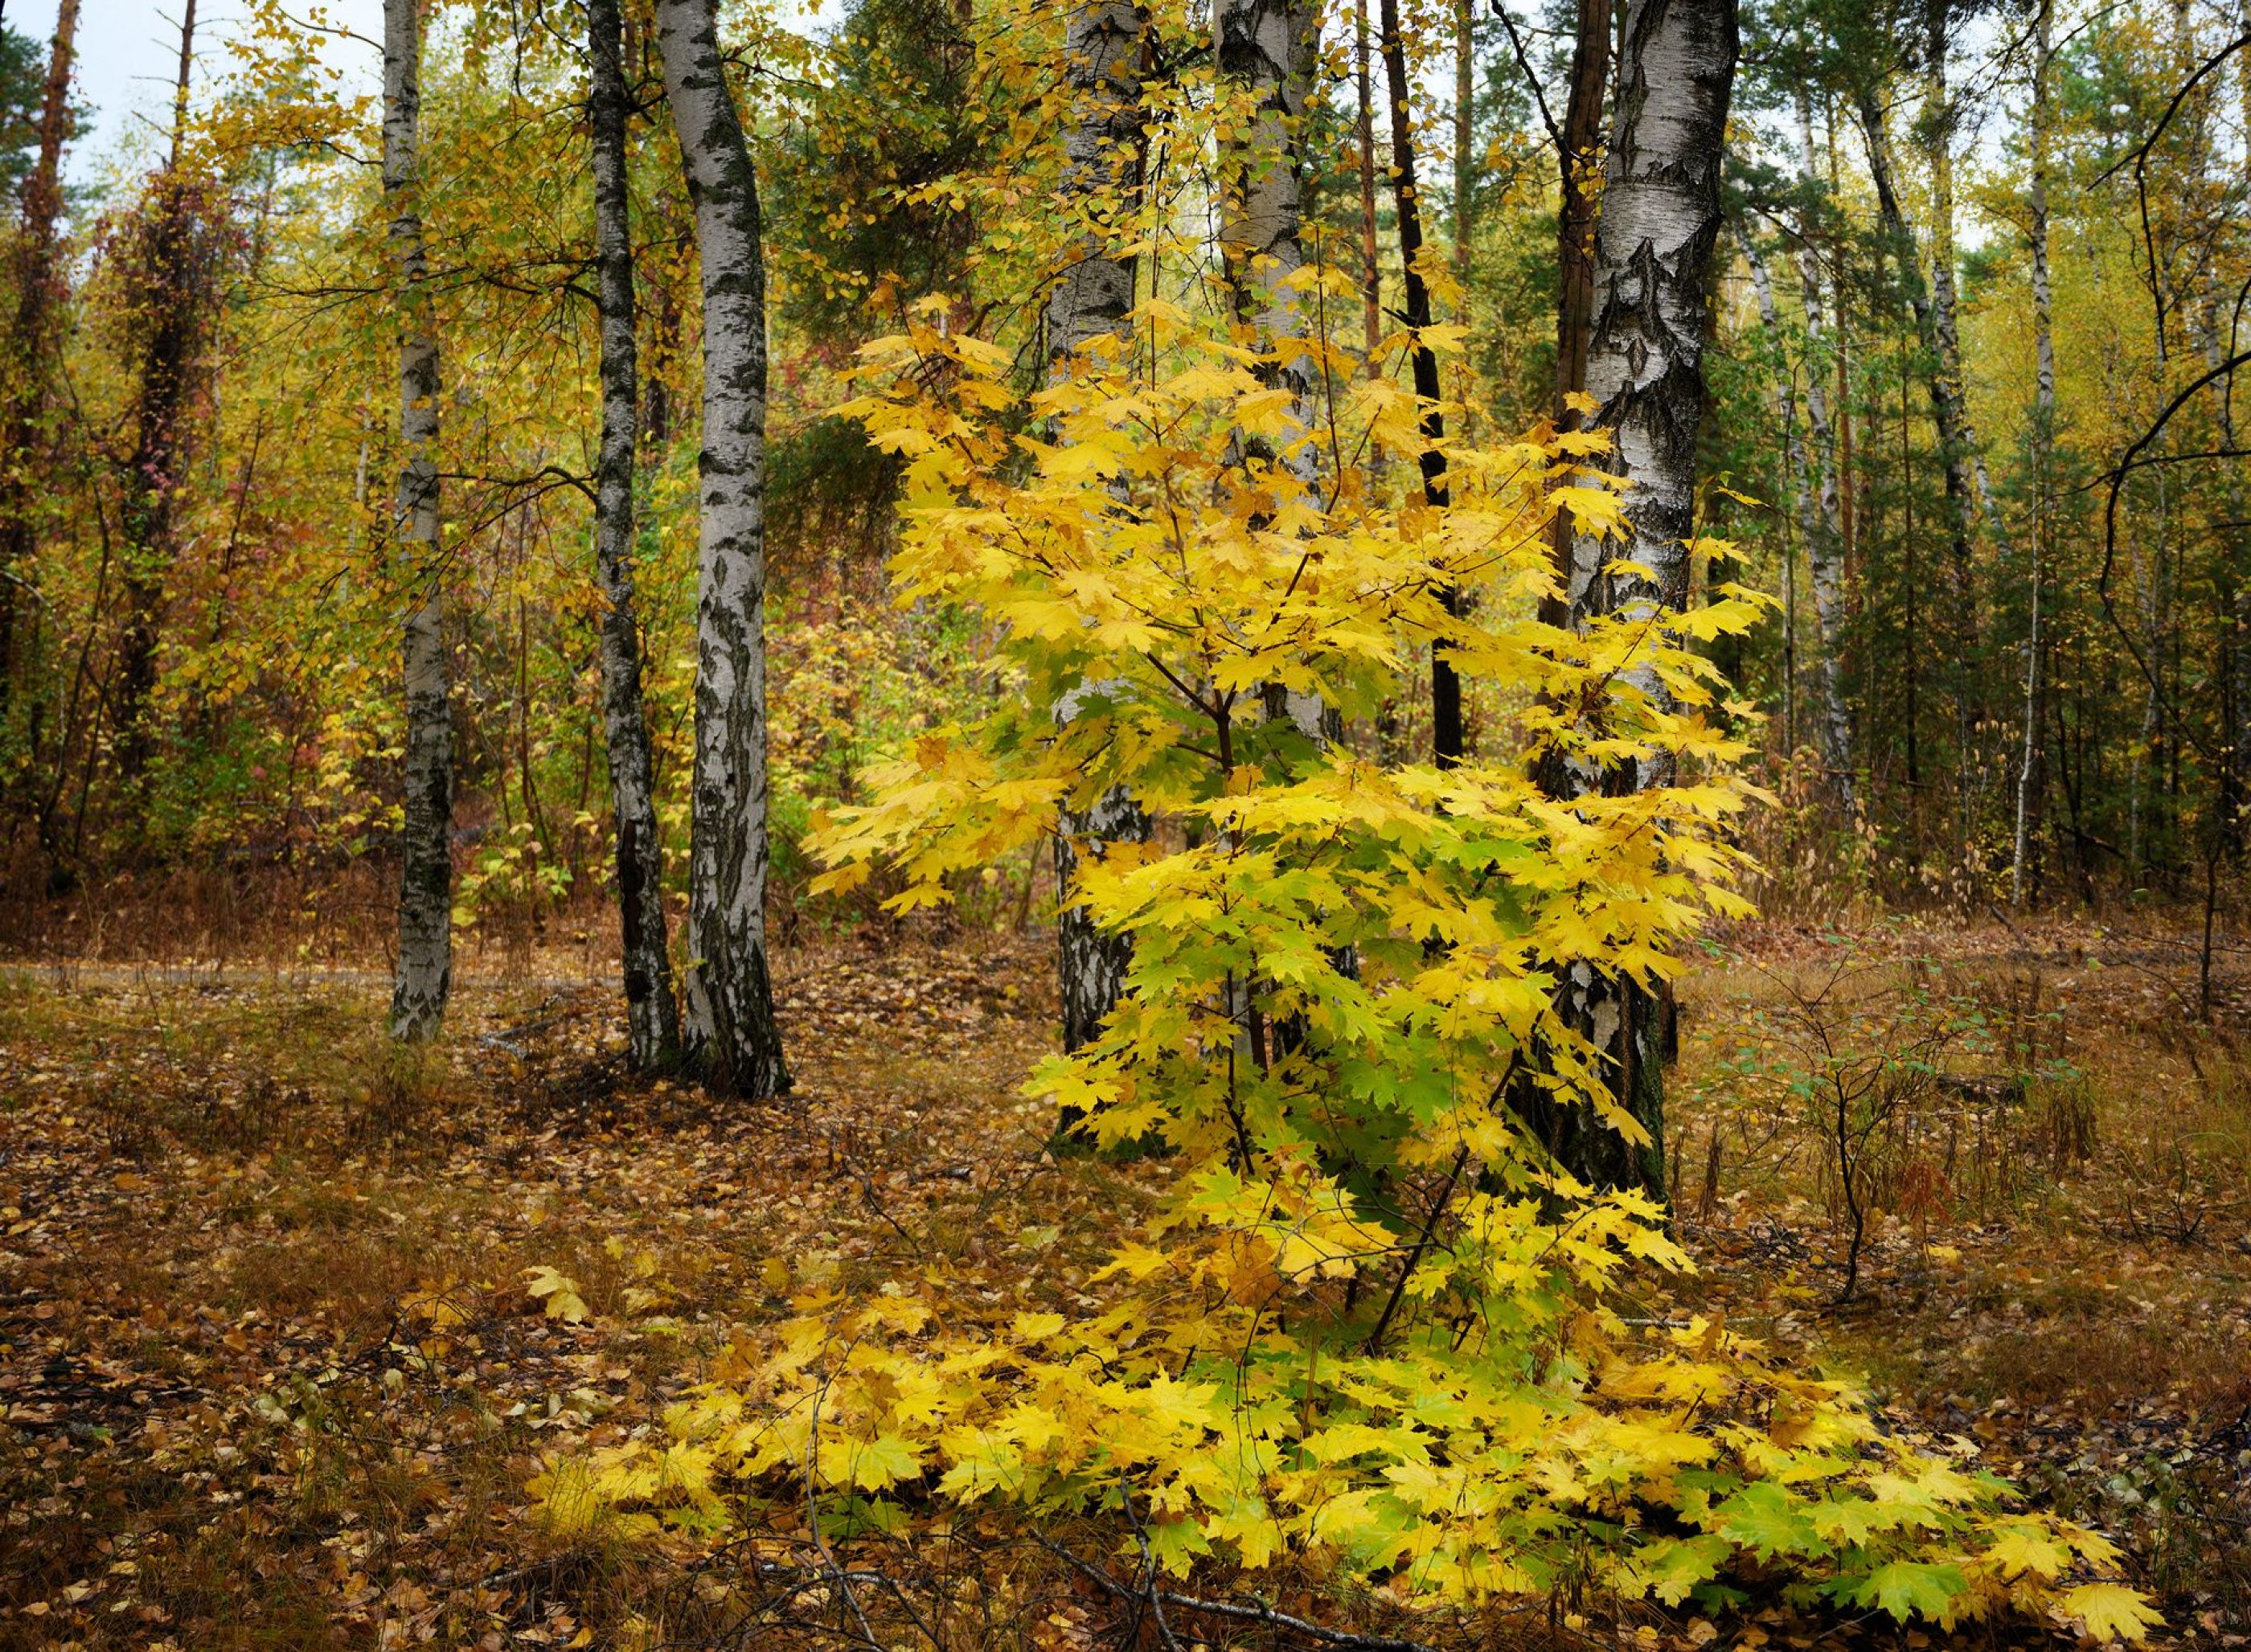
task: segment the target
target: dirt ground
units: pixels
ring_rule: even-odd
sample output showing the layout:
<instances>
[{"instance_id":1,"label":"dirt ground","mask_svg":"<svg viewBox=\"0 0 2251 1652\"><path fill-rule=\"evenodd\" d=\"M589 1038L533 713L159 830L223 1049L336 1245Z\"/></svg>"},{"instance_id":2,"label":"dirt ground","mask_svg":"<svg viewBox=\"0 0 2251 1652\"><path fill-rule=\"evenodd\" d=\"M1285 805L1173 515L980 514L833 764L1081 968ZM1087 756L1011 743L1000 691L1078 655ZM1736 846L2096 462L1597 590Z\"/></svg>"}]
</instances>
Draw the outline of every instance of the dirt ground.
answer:
<instances>
[{"instance_id":1,"label":"dirt ground","mask_svg":"<svg viewBox=\"0 0 2251 1652\"><path fill-rule=\"evenodd\" d=\"M933 1253L972 1271L987 1292L1042 1307L1101 1254L1105 1234L1169 1174L1166 1165L1053 1157L1048 1112L1017 1087L1051 1034L1043 937L984 936L803 950L781 961L779 992L800 1087L786 1107L714 1110L687 1089L624 1080L612 992L578 950L468 975L442 1048L402 1055L378 1035L384 981L368 973L27 964L0 977L0 1647L285 1648L621 1644L755 1645L724 1571L762 1561L561 1546L543 1537L525 1489L548 1456L639 1432L805 1282L849 1288ZM1679 1228L1701 1268L1682 1295L1872 1383L1898 1419L1970 1439L2035 1499L2113 1530L2182 1644L2251 1643L2251 965L2222 958L2206 1019L2196 957L2164 931L1893 927L1846 938L1773 927L1746 930L1687 979L1670 1131ZM1105 1628L1103 1599L1025 1562L960 1645L1090 1645ZM1571 1643L1705 1645L1714 1627L1648 1619L1568 1631ZM1855 1629L1755 1622L1720 1630L1728 1643L1808 1645ZM1853 1091L1840 1151L1832 1092ZM559 1276L585 1315L557 1313Z\"/></svg>"}]
</instances>

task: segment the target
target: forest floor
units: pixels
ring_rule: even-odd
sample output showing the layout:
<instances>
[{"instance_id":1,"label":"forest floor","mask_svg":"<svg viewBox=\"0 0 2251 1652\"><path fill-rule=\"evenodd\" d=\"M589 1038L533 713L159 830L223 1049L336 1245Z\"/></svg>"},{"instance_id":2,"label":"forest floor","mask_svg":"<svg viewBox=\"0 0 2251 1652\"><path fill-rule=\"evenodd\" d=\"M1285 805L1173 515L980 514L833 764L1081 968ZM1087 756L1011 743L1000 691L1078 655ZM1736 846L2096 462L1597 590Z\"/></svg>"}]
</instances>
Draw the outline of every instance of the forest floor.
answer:
<instances>
[{"instance_id":1,"label":"forest floor","mask_svg":"<svg viewBox=\"0 0 2251 1652\"><path fill-rule=\"evenodd\" d=\"M788 1109L710 1110L689 1090L623 1079L612 990L573 952L466 974L446 1045L402 1055L379 1037L384 984L367 973L38 963L0 978L0 1649L613 1646L637 1620L642 1645L783 1645L746 1617L760 1573L756 1549L687 1558L548 1538L525 1490L546 1459L651 1427L665 1404L725 1359L738 1328L780 1317L798 1289L868 1289L892 1270L941 1255L994 1303L1056 1302L1169 1171L1049 1153L1049 1114L1016 1086L1050 1035L1044 939L985 936L803 950L780 961L779 990L800 1087ZM1842 939L1770 924L1747 930L1686 981L1673 1128L1679 1229L1702 1270L1684 1292L1838 1370L1863 1373L1901 1423L1971 1439L2031 1496L2120 1535L2178 1644L2251 1645L2251 962L2225 953L2206 1024L2196 958L2155 922L2137 930L1891 926ZM950 1645L1106 1645L1113 1604L1033 1552L1004 1558ZM1733 1625L1645 1614L1523 1631L1576 1646L1811 1645L1869 1633L1769 1616ZM1855 1288L1846 1296L1853 1205L1865 1209Z\"/></svg>"}]
</instances>

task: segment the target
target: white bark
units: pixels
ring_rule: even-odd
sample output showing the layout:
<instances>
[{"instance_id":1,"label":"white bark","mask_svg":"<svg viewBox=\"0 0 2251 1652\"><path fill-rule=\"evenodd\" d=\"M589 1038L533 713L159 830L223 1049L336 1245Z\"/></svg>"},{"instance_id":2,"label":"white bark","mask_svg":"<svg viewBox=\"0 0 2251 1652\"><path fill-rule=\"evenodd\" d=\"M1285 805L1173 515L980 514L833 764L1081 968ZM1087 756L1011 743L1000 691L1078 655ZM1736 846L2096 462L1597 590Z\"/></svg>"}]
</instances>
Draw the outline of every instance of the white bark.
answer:
<instances>
[{"instance_id":1,"label":"white bark","mask_svg":"<svg viewBox=\"0 0 2251 1652\"><path fill-rule=\"evenodd\" d=\"M1818 472L1818 515L1810 516L1805 543L1822 646L1823 745L1833 792L1839 805L1849 817L1855 805L1855 780L1849 709L1843 676L1845 576L1836 440L1828 405L1825 342L1826 326L1824 284L1808 221L1800 218L1797 259L1808 342L1807 416ZM1796 100L1801 148L1801 183L1810 193L1817 181L1810 95L1801 82Z\"/></svg>"},{"instance_id":2,"label":"white bark","mask_svg":"<svg viewBox=\"0 0 2251 1652\"><path fill-rule=\"evenodd\" d=\"M391 1033L403 1041L433 1039L440 1029L450 985L452 743L447 660L442 632L442 557L437 446L440 432L440 359L426 281L426 257L419 205L419 113L421 24L419 0L385 0L383 176L398 305L402 467L398 484L394 533L397 567L407 605L403 630L403 673L406 724L402 877Z\"/></svg>"},{"instance_id":3,"label":"white bark","mask_svg":"<svg viewBox=\"0 0 2251 1652\"><path fill-rule=\"evenodd\" d=\"M763 906L768 860L764 613L764 514L766 353L760 211L755 174L718 50L713 12L704 0L656 0L656 20L666 86L696 215L703 311L704 375L699 543L696 753L691 817L689 948L684 1019L687 1048L715 1090L755 1099L782 1094L791 1086L773 1010Z\"/></svg>"},{"instance_id":4,"label":"white bark","mask_svg":"<svg viewBox=\"0 0 2251 1652\"><path fill-rule=\"evenodd\" d=\"M1140 177L1140 65L1146 17L1131 0L1082 0L1066 20L1064 73L1072 94L1072 119L1064 138L1065 162L1061 178L1063 210L1081 229L1070 261L1051 289L1046 315L1050 378L1067 377L1079 352L1097 341L1125 335L1134 299L1137 260L1117 248L1119 223L1137 203ZM1063 1048L1073 1051L1093 1039L1120 997L1132 951L1129 936L1103 933L1084 909L1070 904L1081 862L1103 856L1107 843L1146 839L1150 823L1127 791L1112 787L1087 808L1063 810L1056 840L1058 982ZM1058 726L1070 723L1091 690L1067 695L1054 708Z\"/></svg>"},{"instance_id":5,"label":"white bark","mask_svg":"<svg viewBox=\"0 0 2251 1652\"><path fill-rule=\"evenodd\" d=\"M1790 495L1790 519L1797 527L1799 542L1809 544L1814 534L1813 500L1806 484L1807 456L1796 417L1796 367L1790 361L1774 296L1770 273L1756 243L1746 228L1737 236L1749 272L1763 329L1776 343L1781 373L1776 393L1784 436L1783 453L1786 487ZM1783 693L1785 746L1794 757L1796 740L1797 646L1797 577L1795 560L1786 542L1783 583Z\"/></svg>"},{"instance_id":6,"label":"white bark","mask_svg":"<svg viewBox=\"0 0 2251 1652\"><path fill-rule=\"evenodd\" d=\"M615 867L622 935L621 958L631 1064L639 1071L659 1070L676 1059L680 1040L678 1010L667 949L661 882L663 843L653 798L651 746L642 696L641 639L634 596L634 468L638 411L635 306L627 167L627 91L623 73L621 19L618 0L587 0L591 78L589 100L600 320L601 427L595 533L598 577L604 597L600 638L606 741L615 829Z\"/></svg>"},{"instance_id":7,"label":"white bark","mask_svg":"<svg viewBox=\"0 0 2251 1652\"><path fill-rule=\"evenodd\" d=\"M1317 64L1319 7L1310 0L1215 0L1213 17L1219 73L1251 105L1249 126L1236 135L1222 161L1223 178L1221 246L1238 318L1253 324L1262 348L1276 356L1268 380L1292 391L1298 422L1309 433L1313 427L1312 360L1304 346L1304 315L1291 279L1303 267L1304 129ZM1301 480L1310 481L1314 467L1309 444L1300 444L1288 463Z\"/></svg>"},{"instance_id":8,"label":"white bark","mask_svg":"<svg viewBox=\"0 0 2251 1652\"><path fill-rule=\"evenodd\" d=\"M1304 128L1319 57L1319 0L1214 0L1213 24L1220 80L1249 106L1250 120L1230 133L1219 160L1222 181L1221 250L1235 315L1250 326L1259 349L1274 358L1261 372L1267 383L1289 393L1299 432L1278 454L1238 437L1235 450L1238 463L1270 460L1300 488L1312 488L1318 467L1310 435L1315 425L1312 358L1299 343L1306 333L1301 294L1292 279L1303 267ZM1319 695L1270 682L1261 691L1263 719L1319 746L1340 732L1335 715ZM1237 1023L1239 1047L1249 1052L1260 1041L1257 1005L1264 992L1256 980L1235 979L1225 992L1228 1014ZM1277 1056L1302 1044L1306 1030L1296 1018L1286 1018L1264 1029ZM1355 968L1348 951L1337 959L1347 972Z\"/></svg>"},{"instance_id":9,"label":"white bark","mask_svg":"<svg viewBox=\"0 0 2251 1652\"><path fill-rule=\"evenodd\" d=\"M1291 279L1304 267L1304 127L1318 64L1319 8L1313 0L1217 0L1213 11L1220 76L1251 106L1249 125L1236 132L1222 157L1223 189L1221 246L1236 315L1252 325L1259 348L1276 357L1264 377L1292 396L1293 418L1308 438L1315 427L1313 363L1306 347L1301 296ZM1268 720L1286 720L1308 740L1325 741L1337 733L1333 716L1318 695L1270 687L1264 696ZM1244 457L1275 457L1300 486L1311 487L1317 467L1311 440L1297 439L1286 454L1261 455L1256 444L1245 444Z\"/></svg>"},{"instance_id":10,"label":"white bark","mask_svg":"<svg viewBox=\"0 0 2251 1652\"><path fill-rule=\"evenodd\" d=\"M1132 0L1081 0L1066 20L1064 76L1072 95L1072 119L1064 138L1065 162L1060 182L1064 213L1080 230L1073 258L1050 291L1047 313L1050 372L1064 371L1069 356L1096 339L1122 333L1135 295L1136 259L1116 250L1117 229L1137 201L1140 170L1140 65L1146 18Z\"/></svg>"},{"instance_id":11,"label":"white bark","mask_svg":"<svg viewBox=\"0 0 2251 1652\"><path fill-rule=\"evenodd\" d=\"M1610 466L1625 478L1621 496L1630 530L1625 544L1583 537L1573 542L1568 593L1575 627L1601 614L1652 615L1685 605L1694 503L1695 442L1707 403L1702 363L1707 324L1709 265L1720 223L1718 185L1720 147L1739 44L1734 0L1637 0L1626 15L1618 105L1610 137L1596 238L1596 292L1586 386L1600 409L1593 423L1613 435ZM1662 758L1640 764L1631 783L1637 790L1666 782L1670 771ZM1670 699L1653 674L1643 673L1636 685L1662 706ZM1621 558L1638 563L1651 577L1609 573L1605 564Z\"/></svg>"},{"instance_id":12,"label":"white bark","mask_svg":"<svg viewBox=\"0 0 2251 1652\"><path fill-rule=\"evenodd\" d=\"M1618 86L1596 236L1595 306L1586 383L1599 408L1591 424L1612 433L1610 467L1621 473L1627 543L1575 538L1568 571L1569 616L1575 630L1605 614L1652 619L1686 605L1695 492L1697 439L1707 401L1701 362L1707 341L1711 255L1721 221L1719 187L1722 142L1739 47L1736 0L1633 0L1624 23ZM1557 1012L1611 1060L1614 1093L1652 1138L1636 1149L1584 1108L1557 1109L1536 1122L1561 1160L1583 1180L1663 1193L1662 1014L1659 999L1645 988L1577 960L1562 960ZM1580 766L1569 778L1575 790L1641 790L1671 782L1672 761L1655 754L1593 773ZM1633 674L1631 687L1662 708L1673 703L1665 685L1645 667ZM1621 558L1640 564L1648 575L1610 571Z\"/></svg>"}]
</instances>

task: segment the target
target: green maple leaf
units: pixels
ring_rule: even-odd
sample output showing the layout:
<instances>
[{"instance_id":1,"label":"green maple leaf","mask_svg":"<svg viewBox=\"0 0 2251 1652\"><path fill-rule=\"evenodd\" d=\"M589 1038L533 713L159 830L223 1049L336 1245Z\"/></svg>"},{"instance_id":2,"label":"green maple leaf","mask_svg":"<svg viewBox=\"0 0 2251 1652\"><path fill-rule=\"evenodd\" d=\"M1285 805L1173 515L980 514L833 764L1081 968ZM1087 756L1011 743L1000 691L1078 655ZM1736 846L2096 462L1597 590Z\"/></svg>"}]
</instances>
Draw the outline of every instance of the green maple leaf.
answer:
<instances>
[{"instance_id":1,"label":"green maple leaf","mask_svg":"<svg viewBox=\"0 0 2251 1652\"><path fill-rule=\"evenodd\" d=\"M1878 1606L1896 1621L1903 1621L1916 1613L1934 1620L1967 1585L1962 1572L1953 1565L1894 1561L1877 1569L1848 1591L1856 1604Z\"/></svg>"},{"instance_id":2,"label":"green maple leaf","mask_svg":"<svg viewBox=\"0 0 2251 1652\"><path fill-rule=\"evenodd\" d=\"M1719 1533L1739 1546L1767 1559L1789 1555L1820 1555L1827 1552L1803 1505L1779 1485L1762 1482L1747 1486L1718 1507Z\"/></svg>"}]
</instances>

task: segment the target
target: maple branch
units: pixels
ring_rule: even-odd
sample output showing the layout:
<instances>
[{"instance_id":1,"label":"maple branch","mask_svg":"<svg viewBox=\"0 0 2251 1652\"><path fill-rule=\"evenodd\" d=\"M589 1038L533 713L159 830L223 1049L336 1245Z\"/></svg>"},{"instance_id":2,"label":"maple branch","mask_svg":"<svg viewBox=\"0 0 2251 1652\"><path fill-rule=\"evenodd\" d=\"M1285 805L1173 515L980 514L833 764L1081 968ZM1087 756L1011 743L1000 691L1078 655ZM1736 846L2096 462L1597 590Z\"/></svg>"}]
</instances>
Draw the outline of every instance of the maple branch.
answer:
<instances>
[{"instance_id":1,"label":"maple branch","mask_svg":"<svg viewBox=\"0 0 2251 1652\"><path fill-rule=\"evenodd\" d=\"M1167 1604L1188 1611L1291 1632L1348 1652L1437 1652L1436 1649L1411 1639L1366 1635L1334 1628L1278 1610L1253 1595L1249 1604L1189 1596L1166 1589L1148 1592ZM1094 1582L1123 1599L1137 1600L1145 1598L1144 1592L1120 1582L1106 1569L1091 1563L1063 1546L1040 1537L1039 1544Z\"/></svg>"},{"instance_id":2,"label":"maple branch","mask_svg":"<svg viewBox=\"0 0 2251 1652\"><path fill-rule=\"evenodd\" d=\"M1407 1284L1429 1245L1469 1156L1469 1147L1465 1141L1458 1149L1444 1185L1430 1210L1422 1231L1404 1261L1387 1301L1365 1344L1364 1351L1370 1357L1377 1356Z\"/></svg>"}]
</instances>

